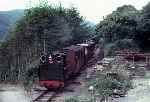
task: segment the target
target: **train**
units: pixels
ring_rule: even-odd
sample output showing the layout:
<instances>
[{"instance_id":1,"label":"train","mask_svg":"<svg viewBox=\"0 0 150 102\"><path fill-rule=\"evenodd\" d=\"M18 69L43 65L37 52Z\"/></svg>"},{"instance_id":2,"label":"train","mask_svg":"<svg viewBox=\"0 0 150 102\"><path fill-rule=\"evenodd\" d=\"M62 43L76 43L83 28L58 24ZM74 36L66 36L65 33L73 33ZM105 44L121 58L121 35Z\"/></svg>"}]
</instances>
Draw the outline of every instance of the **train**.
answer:
<instances>
[{"instance_id":1,"label":"train","mask_svg":"<svg viewBox=\"0 0 150 102\"><path fill-rule=\"evenodd\" d=\"M96 43L93 41L88 41L85 43L83 43L69 46L61 49L61 50L53 52L54 53L43 55L40 57L39 74L39 83L40 85L45 87L48 89L54 89L62 87L64 87L66 82L71 76L76 75L83 69L84 69L84 67L93 56L94 54Z\"/></svg>"}]
</instances>

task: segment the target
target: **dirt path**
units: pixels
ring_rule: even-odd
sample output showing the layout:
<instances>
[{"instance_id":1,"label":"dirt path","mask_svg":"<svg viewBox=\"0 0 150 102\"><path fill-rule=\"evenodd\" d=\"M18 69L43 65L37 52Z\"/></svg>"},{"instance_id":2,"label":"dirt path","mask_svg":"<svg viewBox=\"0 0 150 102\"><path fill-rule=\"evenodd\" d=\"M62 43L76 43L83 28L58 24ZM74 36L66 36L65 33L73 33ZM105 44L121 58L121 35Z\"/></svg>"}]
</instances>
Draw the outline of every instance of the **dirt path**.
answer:
<instances>
[{"instance_id":1,"label":"dirt path","mask_svg":"<svg viewBox=\"0 0 150 102\"><path fill-rule=\"evenodd\" d=\"M150 70L149 73L148 71L144 77L141 77L133 79L133 81L134 89L129 90L129 91L126 97L121 98L120 97L119 102L150 102Z\"/></svg>"},{"instance_id":2,"label":"dirt path","mask_svg":"<svg viewBox=\"0 0 150 102\"><path fill-rule=\"evenodd\" d=\"M30 102L30 99L27 95L23 88L19 86L7 85L1 85L0 90L1 90L0 93L0 102Z\"/></svg>"}]
</instances>

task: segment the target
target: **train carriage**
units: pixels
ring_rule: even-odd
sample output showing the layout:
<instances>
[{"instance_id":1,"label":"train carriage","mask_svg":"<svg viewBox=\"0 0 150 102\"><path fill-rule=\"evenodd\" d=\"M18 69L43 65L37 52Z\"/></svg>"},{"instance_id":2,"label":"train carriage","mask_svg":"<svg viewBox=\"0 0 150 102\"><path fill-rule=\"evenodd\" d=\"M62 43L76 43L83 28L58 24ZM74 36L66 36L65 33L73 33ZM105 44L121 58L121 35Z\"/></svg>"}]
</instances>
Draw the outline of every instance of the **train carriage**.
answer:
<instances>
[{"instance_id":1,"label":"train carriage","mask_svg":"<svg viewBox=\"0 0 150 102\"><path fill-rule=\"evenodd\" d=\"M78 73L79 73L82 68L84 68L84 65L87 64L87 63L94 54L95 46L94 42L87 42L89 43L73 45L62 49L61 50L48 55L43 57L42 55L41 60L41 64L39 68L39 81L42 86L44 86L49 89L55 89L53 88L63 87L65 83L65 82L69 77Z\"/></svg>"},{"instance_id":2,"label":"train carriage","mask_svg":"<svg viewBox=\"0 0 150 102\"><path fill-rule=\"evenodd\" d=\"M64 48L63 51L65 54L66 52L66 64L65 68L68 73L71 74L75 74L79 72L80 68L84 65L84 59L85 61L84 57L85 55L84 51L85 53L84 48L85 47L73 45L72 46Z\"/></svg>"}]
</instances>

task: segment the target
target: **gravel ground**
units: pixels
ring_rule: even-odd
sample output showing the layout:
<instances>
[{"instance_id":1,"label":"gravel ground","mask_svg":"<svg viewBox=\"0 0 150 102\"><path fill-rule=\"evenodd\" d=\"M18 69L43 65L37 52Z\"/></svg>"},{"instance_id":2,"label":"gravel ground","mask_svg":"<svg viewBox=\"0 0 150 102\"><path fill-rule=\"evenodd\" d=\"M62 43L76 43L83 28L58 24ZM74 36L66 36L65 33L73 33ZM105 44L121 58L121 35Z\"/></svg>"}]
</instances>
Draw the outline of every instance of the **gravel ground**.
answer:
<instances>
[{"instance_id":1,"label":"gravel ground","mask_svg":"<svg viewBox=\"0 0 150 102\"><path fill-rule=\"evenodd\" d=\"M1 86L0 89L0 102L30 102L30 99L26 92L24 91L23 87L19 86L9 85L0 85Z\"/></svg>"},{"instance_id":2,"label":"gravel ground","mask_svg":"<svg viewBox=\"0 0 150 102\"><path fill-rule=\"evenodd\" d=\"M119 102L150 102L150 72L147 72L145 76L143 77L141 77L133 79L134 89L129 90L129 91L126 97L122 98L119 99Z\"/></svg>"}]
</instances>

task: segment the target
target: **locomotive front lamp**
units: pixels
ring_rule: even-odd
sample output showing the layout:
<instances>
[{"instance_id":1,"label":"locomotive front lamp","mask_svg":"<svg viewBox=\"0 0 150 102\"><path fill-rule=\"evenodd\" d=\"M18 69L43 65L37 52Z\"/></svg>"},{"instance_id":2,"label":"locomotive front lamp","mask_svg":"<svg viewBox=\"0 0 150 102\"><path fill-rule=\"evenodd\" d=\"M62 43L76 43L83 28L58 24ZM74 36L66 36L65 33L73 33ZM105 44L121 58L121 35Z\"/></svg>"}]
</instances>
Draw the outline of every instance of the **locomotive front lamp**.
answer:
<instances>
[{"instance_id":1,"label":"locomotive front lamp","mask_svg":"<svg viewBox=\"0 0 150 102\"><path fill-rule=\"evenodd\" d=\"M49 63L53 63L52 56L50 55L48 59L49 61Z\"/></svg>"}]
</instances>

